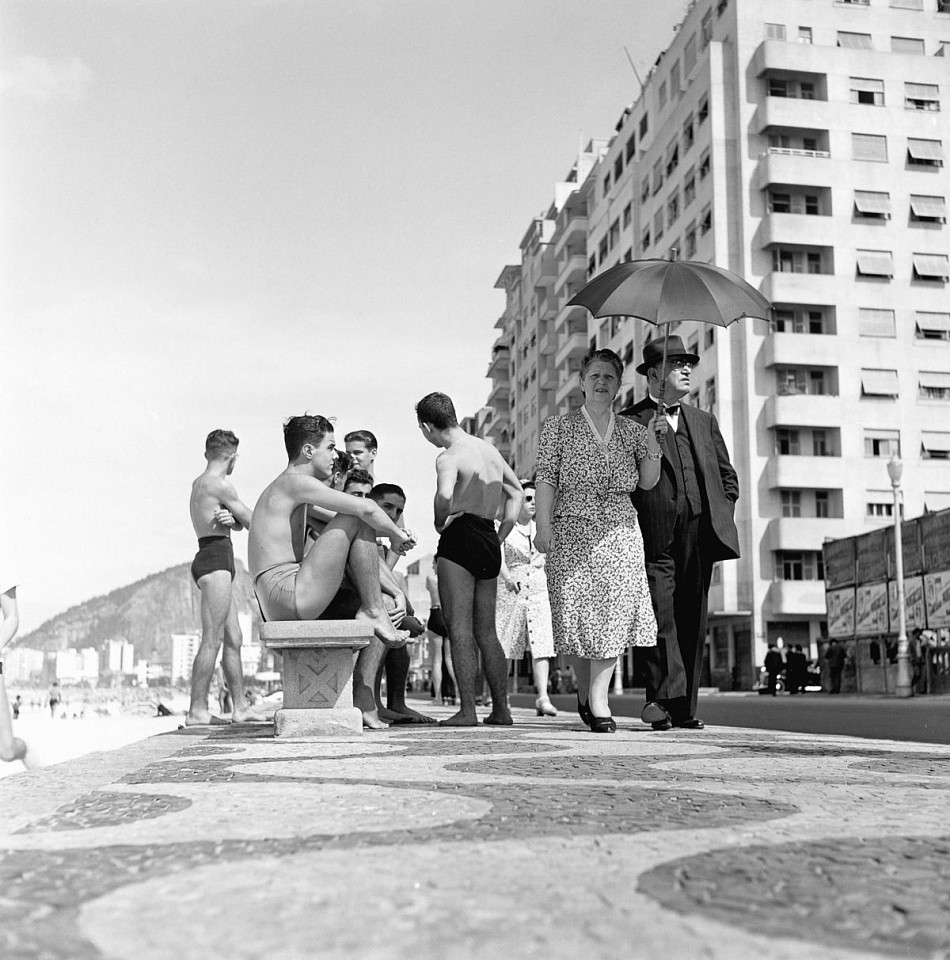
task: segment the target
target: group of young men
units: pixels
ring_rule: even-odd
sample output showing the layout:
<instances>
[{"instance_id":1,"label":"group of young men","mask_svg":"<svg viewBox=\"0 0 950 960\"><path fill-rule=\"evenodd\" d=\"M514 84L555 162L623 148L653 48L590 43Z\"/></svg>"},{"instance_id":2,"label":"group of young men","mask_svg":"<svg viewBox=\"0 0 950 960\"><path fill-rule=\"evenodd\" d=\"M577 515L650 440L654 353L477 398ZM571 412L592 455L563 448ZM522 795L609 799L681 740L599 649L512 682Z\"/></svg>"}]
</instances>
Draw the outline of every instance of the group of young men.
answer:
<instances>
[{"instance_id":1,"label":"group of young men","mask_svg":"<svg viewBox=\"0 0 950 960\"><path fill-rule=\"evenodd\" d=\"M357 619L371 623L375 639L356 657L353 702L362 711L364 726L378 729L389 724L434 722L406 705L405 694L409 663L406 643L423 631L392 568L417 542L401 524L407 497L397 484L375 482L376 437L366 430L345 434L346 465L342 466L331 421L321 416L304 415L290 418L283 426L288 465L262 492L252 512L240 499L231 479L237 457L238 438L230 431L215 430L206 437L206 470L193 482L190 513L199 545L191 572L201 592L202 640L193 666L189 726L220 722L208 710L208 695L217 655L223 644L222 667L234 706L231 722L264 719L245 700L240 658L241 634L232 587L235 573L231 531L248 529L248 567L264 620ZM494 447L460 429L451 398L434 392L416 404L418 424L426 440L442 450L436 461L435 527L440 533L437 564L441 606L453 648L460 709L444 725L475 725L475 690L479 653L492 696L492 709L486 724L511 724L506 695L507 662L495 635L495 582L501 563L500 545L514 523L521 506L522 489L513 472ZM379 700L383 670L387 677L387 703Z\"/></svg>"}]
</instances>

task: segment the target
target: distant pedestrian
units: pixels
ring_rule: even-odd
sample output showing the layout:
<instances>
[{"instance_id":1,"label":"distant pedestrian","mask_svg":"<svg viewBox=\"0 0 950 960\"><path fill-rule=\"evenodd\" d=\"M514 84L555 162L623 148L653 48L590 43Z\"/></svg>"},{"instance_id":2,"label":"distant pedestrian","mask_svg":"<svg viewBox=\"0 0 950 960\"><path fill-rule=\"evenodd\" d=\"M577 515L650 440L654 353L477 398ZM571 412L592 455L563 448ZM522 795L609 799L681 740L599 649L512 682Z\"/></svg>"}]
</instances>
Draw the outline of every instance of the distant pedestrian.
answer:
<instances>
[{"instance_id":1,"label":"distant pedestrian","mask_svg":"<svg viewBox=\"0 0 950 960\"><path fill-rule=\"evenodd\" d=\"M58 681L54 680L51 685L46 699L46 703L49 707L51 711L51 717L55 719L59 705L62 700L62 694L59 686Z\"/></svg>"},{"instance_id":2,"label":"distant pedestrian","mask_svg":"<svg viewBox=\"0 0 950 960\"><path fill-rule=\"evenodd\" d=\"M765 658L764 664L768 679L768 694L772 696L776 696L777 690L778 679L785 665L785 662L775 643L770 643Z\"/></svg>"},{"instance_id":3,"label":"distant pedestrian","mask_svg":"<svg viewBox=\"0 0 950 960\"><path fill-rule=\"evenodd\" d=\"M824 659L828 667L830 681L829 694L840 694L842 675L846 657L846 653L843 647L837 639L832 639L824 655Z\"/></svg>"},{"instance_id":4,"label":"distant pedestrian","mask_svg":"<svg viewBox=\"0 0 950 960\"><path fill-rule=\"evenodd\" d=\"M20 712L22 704L22 700L19 694L15 698L12 707L12 714L14 719L19 719Z\"/></svg>"},{"instance_id":5,"label":"distant pedestrian","mask_svg":"<svg viewBox=\"0 0 950 960\"><path fill-rule=\"evenodd\" d=\"M807 677L808 661L800 644L796 644L793 649L789 649L786 655L786 688L791 695L805 692L805 688Z\"/></svg>"}]
</instances>

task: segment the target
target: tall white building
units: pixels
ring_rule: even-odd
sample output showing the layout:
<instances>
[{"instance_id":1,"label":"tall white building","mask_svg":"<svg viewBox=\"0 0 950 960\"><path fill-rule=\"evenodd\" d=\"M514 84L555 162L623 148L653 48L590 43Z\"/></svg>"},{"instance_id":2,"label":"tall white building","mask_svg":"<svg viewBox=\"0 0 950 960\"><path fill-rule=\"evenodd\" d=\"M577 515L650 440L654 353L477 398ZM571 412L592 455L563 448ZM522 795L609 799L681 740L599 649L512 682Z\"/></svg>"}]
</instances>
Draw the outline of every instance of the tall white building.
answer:
<instances>
[{"instance_id":1,"label":"tall white building","mask_svg":"<svg viewBox=\"0 0 950 960\"><path fill-rule=\"evenodd\" d=\"M134 645L124 640L109 640L107 652L108 660L108 669L114 674L132 675L134 671Z\"/></svg>"},{"instance_id":2,"label":"tall white building","mask_svg":"<svg viewBox=\"0 0 950 960\"><path fill-rule=\"evenodd\" d=\"M710 683L748 686L770 640L804 644L814 655L825 617L820 546L824 540L859 533L892 520L892 500L885 463L896 452L903 458L906 513L910 516L950 505L950 322L946 152L950 141L950 0L696 0L650 72L636 101L624 109L609 147L556 216L575 204L586 216L586 279L625 259L677 256L716 263L743 276L773 301L772 323L746 319L726 329L687 322L674 329L700 357L690 401L716 413L740 478L741 497L736 509L743 559L717 566L710 596ZM585 341L617 350L629 365L618 407L643 394L646 384L632 372L646 341L663 333L640 320L586 318ZM558 312L558 357L577 348L576 311ZM571 244L550 234L565 269L575 264L576 234ZM509 415L517 426L523 416L518 392Z\"/></svg>"}]
</instances>

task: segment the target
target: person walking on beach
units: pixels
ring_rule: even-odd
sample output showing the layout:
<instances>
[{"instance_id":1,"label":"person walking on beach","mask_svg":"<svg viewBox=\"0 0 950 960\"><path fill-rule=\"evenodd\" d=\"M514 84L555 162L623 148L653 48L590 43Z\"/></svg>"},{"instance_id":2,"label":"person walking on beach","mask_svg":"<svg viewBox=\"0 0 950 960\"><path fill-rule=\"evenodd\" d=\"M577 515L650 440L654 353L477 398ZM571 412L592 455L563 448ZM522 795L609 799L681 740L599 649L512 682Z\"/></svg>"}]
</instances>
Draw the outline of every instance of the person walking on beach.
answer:
<instances>
[{"instance_id":1,"label":"person walking on beach","mask_svg":"<svg viewBox=\"0 0 950 960\"><path fill-rule=\"evenodd\" d=\"M496 633L495 617L497 577L501 567L501 546L513 527L522 506L523 492L517 477L494 446L468 434L460 428L452 400L442 392L428 393L416 406L418 425L426 440L443 451L436 458L437 488L434 503L434 522L440 537L437 550L437 571L441 606L449 629L460 705L459 711L441 724L448 726L473 726L477 724L475 693L479 650L492 698L492 710L484 722L491 725L510 725L512 721L507 701L507 662ZM502 521L496 531L495 519Z\"/></svg>"},{"instance_id":2,"label":"person walking on beach","mask_svg":"<svg viewBox=\"0 0 950 960\"><path fill-rule=\"evenodd\" d=\"M8 701L3 673L3 665L0 659L0 759L8 763L18 759L29 769L40 765L32 755L26 742L13 734L10 705ZM13 639L19 627L19 613L17 599L17 582L4 580L0 572L0 642L0 654Z\"/></svg>"},{"instance_id":3,"label":"person walking on beach","mask_svg":"<svg viewBox=\"0 0 950 960\"><path fill-rule=\"evenodd\" d=\"M240 653L242 637L233 590L235 571L231 531L249 528L252 513L240 499L230 478L237 459L238 438L229 430L217 429L208 434L205 444L206 469L193 482L190 499L191 522L198 540L198 550L191 567L192 576L201 593L202 638L192 668L190 704L185 723L189 726L228 722L211 714L208 703L210 687L219 651L223 641L222 667L232 703L231 722L242 722L263 717L248 708L244 695L243 673Z\"/></svg>"}]
</instances>

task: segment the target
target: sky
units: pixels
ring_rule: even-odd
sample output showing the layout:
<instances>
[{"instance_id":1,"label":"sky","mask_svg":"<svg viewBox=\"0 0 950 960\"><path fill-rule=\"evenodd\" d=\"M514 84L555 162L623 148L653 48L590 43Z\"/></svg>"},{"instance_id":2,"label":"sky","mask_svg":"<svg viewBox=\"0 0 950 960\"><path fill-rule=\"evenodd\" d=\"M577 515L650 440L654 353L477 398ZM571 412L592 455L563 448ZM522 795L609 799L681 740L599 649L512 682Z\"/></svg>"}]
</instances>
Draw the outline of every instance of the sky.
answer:
<instances>
[{"instance_id":1,"label":"sky","mask_svg":"<svg viewBox=\"0 0 950 960\"><path fill-rule=\"evenodd\" d=\"M21 635L70 606L192 558L196 546L187 511L191 481L204 469L203 439L212 428L231 428L242 441L233 481L248 506L286 464L281 428L286 417L307 412L336 417L338 442L349 429L370 428L380 440L376 479L401 484L407 492L406 524L420 539L408 561L435 550L432 502L436 453L415 427L414 402L435 389L452 395L461 419L484 406L491 385L485 375L506 297L493 287L505 264L520 262L519 242L591 137L607 137L640 88L623 47L644 77L686 11L687 0L333 0L0 0L0 574L19 580ZM246 534L235 535L236 556L246 561Z\"/></svg>"}]
</instances>

